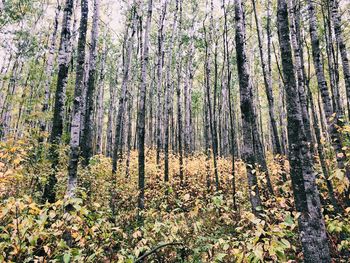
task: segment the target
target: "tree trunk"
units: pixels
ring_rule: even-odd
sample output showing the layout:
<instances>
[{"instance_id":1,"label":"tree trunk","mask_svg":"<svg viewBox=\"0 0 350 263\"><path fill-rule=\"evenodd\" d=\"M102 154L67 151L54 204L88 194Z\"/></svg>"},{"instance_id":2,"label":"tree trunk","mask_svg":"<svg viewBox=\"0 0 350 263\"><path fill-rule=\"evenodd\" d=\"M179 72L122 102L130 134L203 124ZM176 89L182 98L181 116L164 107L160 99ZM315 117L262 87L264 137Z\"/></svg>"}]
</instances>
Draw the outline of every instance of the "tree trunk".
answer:
<instances>
[{"instance_id":1,"label":"tree trunk","mask_svg":"<svg viewBox=\"0 0 350 263\"><path fill-rule=\"evenodd\" d=\"M308 142L310 142L311 152L313 152L314 146L310 123L310 118L308 110L307 99L307 92L305 89L305 83L303 73L303 64L301 48L300 25L300 13L299 8L295 2L295 0L293 0L289 3L291 4L290 11L290 18L291 16L290 22L291 44L293 49L293 53L295 61L295 68L297 79L297 83L299 94L300 103L302 111L303 122L304 124L306 137Z\"/></svg>"},{"instance_id":2,"label":"tree trunk","mask_svg":"<svg viewBox=\"0 0 350 263\"><path fill-rule=\"evenodd\" d=\"M230 67L230 58L228 38L227 15L227 10L225 4L225 0L223 0L224 22L224 47L226 55L226 59L227 67L226 65L227 74L227 78L228 100L229 109L230 127L230 132L231 146L230 150L231 158L231 164L232 186L233 209L237 210L236 197L236 189L235 166L235 139L234 114L231 99L231 75L232 73Z\"/></svg>"},{"instance_id":3,"label":"tree trunk","mask_svg":"<svg viewBox=\"0 0 350 263\"><path fill-rule=\"evenodd\" d=\"M152 15L152 0L148 0L148 6L144 37L144 42L141 59L141 77L140 94L138 112L137 132L138 136L138 148L139 154L138 159L139 181L139 185L138 208L143 211L144 207L144 197L145 175L145 126L146 98L147 76L147 68L149 57L149 38L150 30Z\"/></svg>"},{"instance_id":4,"label":"tree trunk","mask_svg":"<svg viewBox=\"0 0 350 263\"><path fill-rule=\"evenodd\" d=\"M293 61L292 56L288 18L287 3L283 0L278 0L278 12L277 14L280 46L282 61L282 67L287 98L288 137L289 145L289 159L291 168L290 172L292 181L292 185L295 198L295 205L298 212L300 212L299 223L299 228L304 257L304 262L331 262L329 251L327 235L323 218L320 201L312 164L310 150L306 138L302 115L302 111L298 94L299 92L294 74Z\"/></svg>"},{"instance_id":5,"label":"tree trunk","mask_svg":"<svg viewBox=\"0 0 350 263\"><path fill-rule=\"evenodd\" d=\"M102 154L103 150L103 132L104 104L104 82L106 71L105 73L105 68L107 52L106 43L104 43L105 46L103 52L101 61L101 65L99 81L99 91L97 95L98 96L97 103L97 120L96 139L96 154Z\"/></svg>"},{"instance_id":6,"label":"tree trunk","mask_svg":"<svg viewBox=\"0 0 350 263\"><path fill-rule=\"evenodd\" d=\"M174 44L175 34L177 27L178 17L177 19L179 6L178 1L180 0L176 0L176 9L174 12L174 17L173 22L172 33L170 41L167 52L168 60L166 71L166 77L165 100L166 98L165 107L165 115L164 126L165 130L164 141L164 181L167 182L169 181L169 136L170 116L172 108L172 84L170 78L173 48Z\"/></svg>"},{"instance_id":7,"label":"tree trunk","mask_svg":"<svg viewBox=\"0 0 350 263\"><path fill-rule=\"evenodd\" d=\"M87 91L85 101L85 107L84 126L81 143L81 147L83 160L83 165L88 165L89 161L93 154L93 113L95 102L95 94L96 66L97 52L97 48L99 29L99 0L94 0L94 12L92 26L91 37L89 61L89 68L87 84Z\"/></svg>"},{"instance_id":8,"label":"tree trunk","mask_svg":"<svg viewBox=\"0 0 350 263\"><path fill-rule=\"evenodd\" d=\"M117 65L115 81L110 81L113 82L109 84L109 93L108 114L107 126L106 145L106 156L108 157L112 157L113 153L113 147L114 143L113 136L113 131L115 115L115 105L116 87L118 84L119 67Z\"/></svg>"},{"instance_id":9,"label":"tree trunk","mask_svg":"<svg viewBox=\"0 0 350 263\"><path fill-rule=\"evenodd\" d=\"M256 121L254 118L253 91L248 71L248 67L245 44L245 26L243 12L243 8L241 0L235 0L235 18L236 38L235 36L236 43L237 65L239 80L242 124L243 136L242 157L246 164L247 180L248 178L249 196L253 213L258 214L258 210L261 205L259 190L256 174L254 167L257 161L254 150L256 146L254 141L255 137L253 133L258 132L253 129L257 127Z\"/></svg>"},{"instance_id":10,"label":"tree trunk","mask_svg":"<svg viewBox=\"0 0 350 263\"><path fill-rule=\"evenodd\" d=\"M63 125L65 106L65 91L67 83L69 63L71 55L71 18L73 10L73 0L66 0L62 25L61 37L58 58L58 69L59 67L57 85L55 95L55 100L53 120L53 124L50 138L50 142L54 144L59 144L60 142L63 131Z\"/></svg>"},{"instance_id":11,"label":"tree trunk","mask_svg":"<svg viewBox=\"0 0 350 263\"><path fill-rule=\"evenodd\" d=\"M43 201L55 202L56 197L54 189L57 181L56 176L56 172L58 168L59 159L58 144L60 143L63 130L63 126L65 111L65 93L68 77L68 72L71 53L71 19L73 11L73 0L66 0L62 24L61 36L58 57L58 77L55 95L54 111L53 116L53 123L50 138L51 147L50 152L50 158L52 163L53 171L49 176L48 181L44 188L43 197Z\"/></svg>"},{"instance_id":12,"label":"tree trunk","mask_svg":"<svg viewBox=\"0 0 350 263\"><path fill-rule=\"evenodd\" d=\"M163 75L164 53L164 38L163 31L167 5L167 0L165 0L162 4L162 10L159 18L158 39L158 50L157 73L157 114L156 139L157 147L156 160L158 167L160 164L160 154L162 146L162 131L161 127L162 119L162 105L161 101L162 87Z\"/></svg>"},{"instance_id":13,"label":"tree trunk","mask_svg":"<svg viewBox=\"0 0 350 263\"><path fill-rule=\"evenodd\" d=\"M115 139L114 143L113 156L113 166L112 171L114 174L117 172L117 168L120 143L122 134L122 122L124 114L126 95L130 72L130 67L134 42L134 37L136 30L137 15L136 10L136 6L133 6L131 12L131 20L132 26L131 33L129 37L125 46L127 48L125 56L123 75L120 98L119 99L118 112L116 122Z\"/></svg>"},{"instance_id":14,"label":"tree trunk","mask_svg":"<svg viewBox=\"0 0 350 263\"><path fill-rule=\"evenodd\" d=\"M61 5L58 5L56 11L54 21L53 31L50 38L49 48L49 52L47 56L45 75L46 74L45 88L44 95L44 101L42 107L42 111L45 115L49 109L50 95L50 88L52 79L53 71L53 64L54 56L56 49L56 42L59 20L60 13L61 9ZM46 131L47 126L46 121L44 118L40 123L40 131L42 132ZM39 142L43 142L43 138L41 135L39 138Z\"/></svg>"},{"instance_id":15,"label":"tree trunk","mask_svg":"<svg viewBox=\"0 0 350 263\"><path fill-rule=\"evenodd\" d=\"M347 53L346 42L343 37L343 33L341 27L341 17L339 13L338 0L330 0L329 3L331 6L331 13L335 34L336 40L339 47L342 63L343 72L344 78L347 97L348 112L348 116L350 116L350 70L349 61Z\"/></svg>"},{"instance_id":16,"label":"tree trunk","mask_svg":"<svg viewBox=\"0 0 350 263\"><path fill-rule=\"evenodd\" d=\"M341 137L338 130L337 126L341 125L337 115L332 106L329 92L325 78L323 68L323 64L321 58L321 52L319 42L319 38L317 32L316 13L314 4L312 0L308 0L309 17L310 15L309 21L312 49L312 53L314 66L316 73L318 85L322 98L323 108L327 122L328 130L330 137L331 143L336 154L337 164L339 169L345 169L345 174L350 181L350 170L346 163L346 155L342 148Z\"/></svg>"},{"instance_id":17,"label":"tree trunk","mask_svg":"<svg viewBox=\"0 0 350 263\"><path fill-rule=\"evenodd\" d=\"M272 87L271 76L268 76L268 74L265 62L261 37L260 28L256 7L255 0L252 0L254 14L257 33L259 49L260 58L263 75L264 82L266 95L267 97L269 107L269 111L270 123L272 128L274 152L277 154L281 154L282 152L278 133L276 119L275 115L274 102Z\"/></svg>"},{"instance_id":18,"label":"tree trunk","mask_svg":"<svg viewBox=\"0 0 350 263\"><path fill-rule=\"evenodd\" d=\"M182 183L184 178L183 167L183 149L182 145L183 139L183 132L182 125L183 127L182 114L182 109L181 111L182 106L181 91L182 69L182 44L181 39L178 46L179 54L178 52L179 59L177 67L177 90L176 88L177 96L177 129L178 150L179 158L179 174L181 182ZM181 0L180 1L180 12L179 27L178 36L182 35L181 34L182 26L182 4Z\"/></svg>"},{"instance_id":19,"label":"tree trunk","mask_svg":"<svg viewBox=\"0 0 350 263\"><path fill-rule=\"evenodd\" d=\"M71 130L70 147L70 156L68 170L68 182L67 193L68 197L74 197L75 191L77 184L77 171L80 153L80 149L79 144L81 135L80 130L82 104L83 98L84 75L85 51L86 39L88 16L88 0L81 0L81 17L79 31L79 36L77 52L78 57L77 59L76 74L76 78L74 94L74 98L72 112Z\"/></svg>"},{"instance_id":20,"label":"tree trunk","mask_svg":"<svg viewBox=\"0 0 350 263\"><path fill-rule=\"evenodd\" d=\"M216 128L213 123L214 121L213 113L213 109L211 103L211 98L210 79L211 71L210 67L211 63L211 53L210 49L213 42L213 36L212 38L213 30L213 1L209 1L211 6L210 9L211 10L210 15L210 22L209 37L208 41L206 34L206 29L204 24L205 20L204 20L203 24L205 36L205 88L206 86L205 94L207 102L206 105L208 108L207 110L209 119L208 119L210 131L211 144L212 148L214 169L215 181L216 191L219 191L219 178L217 166L217 149L218 149L217 145ZM214 98L215 96L215 89L214 91ZM216 84L214 80L214 85Z\"/></svg>"}]
</instances>

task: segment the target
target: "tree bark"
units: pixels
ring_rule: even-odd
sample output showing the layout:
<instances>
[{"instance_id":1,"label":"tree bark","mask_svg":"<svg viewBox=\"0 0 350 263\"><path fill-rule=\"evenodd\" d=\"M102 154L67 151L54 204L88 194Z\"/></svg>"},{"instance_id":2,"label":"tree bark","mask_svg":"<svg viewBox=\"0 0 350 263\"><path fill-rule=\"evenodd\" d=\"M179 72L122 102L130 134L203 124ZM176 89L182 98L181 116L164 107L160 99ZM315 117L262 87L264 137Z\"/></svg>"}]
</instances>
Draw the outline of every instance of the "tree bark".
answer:
<instances>
[{"instance_id":1,"label":"tree bark","mask_svg":"<svg viewBox=\"0 0 350 263\"><path fill-rule=\"evenodd\" d=\"M106 43L104 43L104 48L101 61L101 66L99 80L99 91L97 95L97 119L96 140L96 154L102 154L103 150L103 132L104 104L104 82L106 73L105 71L107 51Z\"/></svg>"},{"instance_id":2,"label":"tree bark","mask_svg":"<svg viewBox=\"0 0 350 263\"><path fill-rule=\"evenodd\" d=\"M55 95L55 100L53 120L53 124L50 138L50 142L54 144L59 144L60 142L63 131L63 125L65 106L65 91L67 83L69 63L71 55L71 18L73 10L73 0L66 0L62 25L61 37L58 58L58 68L59 66L57 85Z\"/></svg>"},{"instance_id":3,"label":"tree bark","mask_svg":"<svg viewBox=\"0 0 350 263\"><path fill-rule=\"evenodd\" d=\"M167 52L168 59L167 63L166 72L166 76L165 99L166 99L165 106L165 115L164 126L165 130L164 139L164 181L167 182L169 181L169 135L170 117L172 106L172 84L170 78L171 71L172 55L175 37L175 34L177 27L178 20L179 0L176 0L176 9L174 12L174 17L173 22L172 33L170 41Z\"/></svg>"},{"instance_id":4,"label":"tree bark","mask_svg":"<svg viewBox=\"0 0 350 263\"><path fill-rule=\"evenodd\" d=\"M156 141L157 147L156 160L158 167L160 164L160 154L162 147L162 131L161 127L162 119L162 105L161 101L162 89L163 74L164 54L164 37L163 33L165 17L166 16L167 0L162 3L162 10L159 18L158 33L158 50L157 73L157 112Z\"/></svg>"},{"instance_id":5,"label":"tree bark","mask_svg":"<svg viewBox=\"0 0 350 263\"><path fill-rule=\"evenodd\" d=\"M116 122L115 137L113 153L113 163L112 172L115 174L117 171L118 158L121 138L122 134L121 129L122 131L122 122L124 114L125 105L127 88L129 81L130 71L130 67L134 42L134 37L136 30L137 15L136 10L136 6L134 5L131 10L131 33L129 37L125 46L127 48L125 56L122 85L121 88L121 92L118 105L118 110Z\"/></svg>"},{"instance_id":6,"label":"tree bark","mask_svg":"<svg viewBox=\"0 0 350 263\"><path fill-rule=\"evenodd\" d=\"M243 136L242 157L246 164L246 168L248 183L249 196L253 213L258 214L260 205L261 207L261 202L256 174L254 167L257 161L254 150L256 147L254 139L255 137L253 133L258 132L253 128L257 126L256 121L254 118L253 91L248 70L248 66L246 54L245 39L245 28L243 12L243 8L241 0L235 0L235 22L236 34L235 38L236 42L237 66L239 80L242 124Z\"/></svg>"},{"instance_id":7,"label":"tree bark","mask_svg":"<svg viewBox=\"0 0 350 263\"><path fill-rule=\"evenodd\" d=\"M313 62L316 73L318 85L322 98L323 108L327 122L327 127L330 137L331 143L336 154L337 164L339 169L345 169L345 174L350 181L350 170L346 162L346 155L342 148L341 136L340 135L337 126L341 124L339 120L336 112L334 112L334 108L332 107L331 100L323 69L323 64L321 58L321 52L319 43L320 43L317 31L316 14L315 8L314 4L312 0L308 0L309 20L310 33L311 37L312 50Z\"/></svg>"},{"instance_id":8,"label":"tree bark","mask_svg":"<svg viewBox=\"0 0 350 263\"><path fill-rule=\"evenodd\" d=\"M232 189L233 207L236 211L237 209L236 198L236 189L235 166L235 138L234 115L233 108L231 100L231 74L232 74L230 66L230 58L228 38L227 15L227 11L225 3L225 0L223 0L223 4L224 18L224 47L226 55L226 63L227 77L228 99L229 110L230 126L230 132L231 146L230 150L231 158L231 165L232 185Z\"/></svg>"},{"instance_id":9,"label":"tree bark","mask_svg":"<svg viewBox=\"0 0 350 263\"><path fill-rule=\"evenodd\" d=\"M80 139L81 133L80 135L81 114L83 97L84 75L85 52L86 38L87 29L88 13L88 0L81 0L81 18L80 23L78 44L77 53L78 54L76 70L76 78L74 94L74 98L72 112L71 130L70 147L70 154L68 170L68 180L67 195L69 198L74 197L77 184L77 171L80 153L80 149L79 145Z\"/></svg>"},{"instance_id":10,"label":"tree bark","mask_svg":"<svg viewBox=\"0 0 350 263\"><path fill-rule=\"evenodd\" d=\"M53 71L53 64L54 56L56 49L56 41L59 21L59 19L61 8L59 4L56 9L55 17L54 20L53 31L50 38L49 48L49 52L47 56L46 67L46 71L45 69L46 75L45 87L44 96L44 101L42 107L42 111L45 115L49 109L50 95L50 88L52 79ZM47 125L46 121L44 118L40 123L40 131L42 132L46 131ZM43 142L43 138L41 135L39 138L39 142Z\"/></svg>"},{"instance_id":11,"label":"tree bark","mask_svg":"<svg viewBox=\"0 0 350 263\"><path fill-rule=\"evenodd\" d=\"M55 95L54 111L53 116L53 123L50 138L51 147L50 152L50 159L52 163L53 171L49 176L48 181L44 187L43 198L42 197L43 202L48 201L51 203L55 202L56 197L55 190L55 186L57 181L56 174L58 167L59 159L58 144L60 143L63 130L63 126L65 111L65 93L68 77L68 72L71 55L71 22L73 10L73 0L66 0L64 11L60 41L58 57L58 77Z\"/></svg>"},{"instance_id":12,"label":"tree bark","mask_svg":"<svg viewBox=\"0 0 350 263\"><path fill-rule=\"evenodd\" d=\"M93 113L95 102L95 98L96 72L97 46L98 42L99 28L99 0L94 0L94 12L92 26L91 37L89 61L89 68L87 84L87 91L85 101L85 107L84 126L81 143L83 162L84 166L88 165L89 161L93 154Z\"/></svg>"},{"instance_id":13,"label":"tree bark","mask_svg":"<svg viewBox=\"0 0 350 263\"><path fill-rule=\"evenodd\" d=\"M345 84L347 98L348 114L350 120L350 69L349 62L346 45L346 41L344 40L343 33L341 27L341 17L339 13L339 11L338 0L330 0L329 3L331 6L331 15L333 23L335 34L336 40L339 47L342 63L343 72Z\"/></svg>"},{"instance_id":14,"label":"tree bark","mask_svg":"<svg viewBox=\"0 0 350 263\"><path fill-rule=\"evenodd\" d=\"M144 207L144 198L145 176L145 126L146 98L147 76L147 68L149 57L149 37L151 24L152 14L152 0L148 0L148 6L146 22L144 36L144 42L141 59L141 77L140 94L138 112L137 132L138 136L138 148L139 154L138 158L139 180L139 185L138 208L143 211Z\"/></svg>"},{"instance_id":15,"label":"tree bark","mask_svg":"<svg viewBox=\"0 0 350 263\"><path fill-rule=\"evenodd\" d=\"M302 111L298 94L299 92L294 74L289 27L287 3L283 0L278 0L278 9L277 13L279 37L280 46L282 61L282 68L287 99L288 136L289 146L289 159L291 168L290 172L292 181L292 185L295 198L295 205L298 212L300 212L299 223L299 228L304 257L304 262L331 262L329 251L328 241L320 203L319 195L312 166L310 150L306 138L302 115Z\"/></svg>"},{"instance_id":16,"label":"tree bark","mask_svg":"<svg viewBox=\"0 0 350 263\"><path fill-rule=\"evenodd\" d=\"M270 123L272 128L273 140L273 148L276 154L280 154L282 153L279 136L278 133L276 119L275 114L274 101L272 87L271 77L268 76L267 68L265 62L261 37L260 28L256 7L255 0L252 0L254 14L255 22L257 33L259 49L260 58L263 75L264 82L266 95L267 97L269 107L269 111Z\"/></svg>"}]
</instances>

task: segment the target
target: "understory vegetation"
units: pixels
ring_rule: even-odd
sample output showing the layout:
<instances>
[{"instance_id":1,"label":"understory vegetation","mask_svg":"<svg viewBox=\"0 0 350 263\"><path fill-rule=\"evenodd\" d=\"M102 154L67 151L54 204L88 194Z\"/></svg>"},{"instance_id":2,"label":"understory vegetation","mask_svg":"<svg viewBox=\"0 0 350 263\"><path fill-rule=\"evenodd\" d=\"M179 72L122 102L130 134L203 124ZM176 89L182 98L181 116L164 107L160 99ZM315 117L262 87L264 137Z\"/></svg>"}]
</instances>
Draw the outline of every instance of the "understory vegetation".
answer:
<instances>
[{"instance_id":1,"label":"understory vegetation","mask_svg":"<svg viewBox=\"0 0 350 263\"><path fill-rule=\"evenodd\" d=\"M125 160L121 161L117 175L111 175L111 159L103 156L93 156L89 167L78 169L81 178L76 197L68 200L64 199L65 187L58 188L58 197L55 203L41 204L42 188L50 174L49 161L43 157L48 149L47 143L38 147L33 139L27 138L19 141L9 140L0 146L0 195L1 199L0 228L0 260L8 262L134 262L148 252L156 251L145 258L146 262L291 262L303 260L299 242L297 220L299 213L295 212L290 180L288 176L290 166L284 157L268 155L268 167L276 196L270 197L268 191L262 193L263 205L260 216L256 217L251 211L248 197L244 162L236 161L236 188L237 208L233 210L232 189L232 177L230 173L230 160L218 158L218 169L220 176L220 190L215 192L212 162L206 161L206 154L197 154L185 159L184 170L184 180L181 184L178 174L179 164L177 155L170 155L170 182L166 185L161 181L162 171L156 164L155 150L146 149L146 171L145 210L139 213L137 207L138 186L137 165L137 152L133 151L130 157L129 177L126 173ZM345 208L343 216L337 215L329 201L324 178L320 175L317 180L323 205L326 225L329 235L331 253L336 262L347 262L350 246L350 208ZM67 178L67 148L60 148L61 155L58 174L58 186L65 186ZM334 172L335 176L331 178L338 193L343 193L346 180L341 172ZM266 180L263 173L256 171L261 190L265 188ZM73 206L72 211L67 211L67 205ZM208 189L208 172L210 184Z\"/></svg>"}]
</instances>

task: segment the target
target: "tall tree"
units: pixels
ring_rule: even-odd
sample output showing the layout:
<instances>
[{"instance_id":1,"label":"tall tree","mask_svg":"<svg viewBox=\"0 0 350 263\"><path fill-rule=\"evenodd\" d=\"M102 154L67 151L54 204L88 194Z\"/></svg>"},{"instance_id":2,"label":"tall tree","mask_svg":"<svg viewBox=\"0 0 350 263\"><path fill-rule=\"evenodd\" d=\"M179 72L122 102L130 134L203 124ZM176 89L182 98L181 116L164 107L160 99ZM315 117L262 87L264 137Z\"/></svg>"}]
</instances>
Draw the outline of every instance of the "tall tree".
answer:
<instances>
[{"instance_id":1,"label":"tall tree","mask_svg":"<svg viewBox=\"0 0 350 263\"><path fill-rule=\"evenodd\" d=\"M101 61L101 66L99 76L99 88L97 96L96 115L96 122L97 126L96 131L96 153L98 154L102 154L103 150L103 128L104 106L104 92L105 88L104 83L106 75L106 66L107 46L105 42L103 44L104 46Z\"/></svg>"},{"instance_id":2,"label":"tall tree","mask_svg":"<svg viewBox=\"0 0 350 263\"><path fill-rule=\"evenodd\" d=\"M163 75L164 53L164 24L166 13L167 4L167 0L163 0L162 3L161 12L159 17L158 28L157 56L157 105L156 138L157 150L156 157L156 161L159 166L160 163L160 154L162 146L162 105L161 101L162 87Z\"/></svg>"},{"instance_id":3,"label":"tall tree","mask_svg":"<svg viewBox=\"0 0 350 263\"><path fill-rule=\"evenodd\" d=\"M72 112L71 130L70 147L70 156L68 170L68 183L67 194L70 198L74 196L77 183L77 171L80 153L80 130L82 106L82 102L84 99L83 95L85 60L85 53L86 39L88 16L88 0L81 0L81 17L79 31L79 35L77 51L76 80L75 84L74 97Z\"/></svg>"},{"instance_id":4,"label":"tall tree","mask_svg":"<svg viewBox=\"0 0 350 263\"><path fill-rule=\"evenodd\" d=\"M263 75L264 82L266 95L268 100L269 110L269 114L272 131L273 137L273 144L275 153L280 154L282 153L278 132L275 114L274 100L273 96L271 76L269 76L268 68L266 66L262 42L259 22L256 5L256 1L252 0L254 15L257 34L259 49L260 58Z\"/></svg>"},{"instance_id":5,"label":"tall tree","mask_svg":"<svg viewBox=\"0 0 350 263\"><path fill-rule=\"evenodd\" d=\"M230 60L229 43L228 36L227 15L227 11L226 7L225 0L223 0L222 4L224 15L224 47L226 56L226 60L227 66L226 64L227 76L228 98L229 109L230 127L230 132L231 146L230 150L231 158L231 165L232 185L232 189L233 205L234 209L237 209L236 198L236 189L235 166L235 138L234 115L234 111L232 103L231 94L231 76L232 74L230 65L231 61Z\"/></svg>"},{"instance_id":6,"label":"tall tree","mask_svg":"<svg viewBox=\"0 0 350 263\"><path fill-rule=\"evenodd\" d=\"M219 189L219 178L217 166L217 156L218 152L217 141L217 128L214 122L215 117L213 112L215 107L216 87L214 91L214 107L212 107L211 92L211 67L212 59L211 50L211 46L213 43L213 29L214 31L213 17L214 7L213 0L210 0L210 23L208 35L207 34L206 28L204 24L205 20L204 20L203 24L205 36L205 66L204 64L205 70L205 92L204 96L206 96L206 102L205 104L207 108L208 118L208 122L210 134L213 157L214 170L216 191L220 190ZM215 76L214 85L215 88L217 84ZM217 71L213 72L216 76L217 72Z\"/></svg>"},{"instance_id":7,"label":"tall tree","mask_svg":"<svg viewBox=\"0 0 350 263\"><path fill-rule=\"evenodd\" d=\"M52 129L50 137L50 142L52 145L50 151L50 158L52 162L53 171L50 175L46 184L45 185L43 195L43 201L55 202L56 196L54 189L57 181L56 176L56 172L58 168L59 159L58 144L60 143L63 130L63 126L65 111L65 93L68 76L68 71L71 54L71 22L73 10L73 0L66 0L62 24L61 34L58 57L58 74L55 98Z\"/></svg>"},{"instance_id":8,"label":"tall tree","mask_svg":"<svg viewBox=\"0 0 350 263\"><path fill-rule=\"evenodd\" d=\"M47 113L49 109L50 95L50 88L52 79L53 71L54 57L56 50L56 44L59 20L59 18L61 10L61 6L59 4L56 9L52 34L51 33L49 47L49 52L47 56L46 69L46 77L44 95L44 101L42 107L42 109L43 113ZM46 130L47 126L46 120L42 120L40 124L40 129L43 133ZM42 141L43 139L41 135L39 141Z\"/></svg>"},{"instance_id":9,"label":"tall tree","mask_svg":"<svg viewBox=\"0 0 350 263\"><path fill-rule=\"evenodd\" d=\"M120 143L122 135L122 122L124 114L127 88L129 82L130 72L130 67L134 42L134 37L136 30L137 14L136 5L134 2L130 12L130 23L131 31L129 37L127 37L127 43L125 46L126 51L124 60L123 71L123 78L121 88L121 93L119 98L118 107L118 111L116 120L115 137L113 153L113 165L112 169L113 173L117 173L117 167L120 147Z\"/></svg>"},{"instance_id":10,"label":"tall tree","mask_svg":"<svg viewBox=\"0 0 350 263\"><path fill-rule=\"evenodd\" d=\"M177 29L178 17L179 4L179 0L176 0L176 4L173 21L172 32L170 42L168 46L167 53L167 57L168 59L166 69L166 76L165 99L165 105L164 130L165 128L164 135L164 181L167 182L169 181L169 139L170 121L172 105L172 86L173 84L171 80L171 67L173 59L173 49L175 38L175 33Z\"/></svg>"},{"instance_id":11,"label":"tall tree","mask_svg":"<svg viewBox=\"0 0 350 263\"><path fill-rule=\"evenodd\" d=\"M146 22L144 36L144 41L141 59L141 77L140 94L138 112L137 132L138 136L138 152L139 154L138 159L139 181L139 186L138 207L140 210L144 209L144 198L145 176L145 127L146 97L147 75L147 68L149 56L149 37L151 24L152 14L152 0L148 0L148 5Z\"/></svg>"},{"instance_id":12,"label":"tall tree","mask_svg":"<svg viewBox=\"0 0 350 263\"><path fill-rule=\"evenodd\" d=\"M338 0L330 0L329 3L331 10L331 15L333 23L336 39L337 43L339 47L342 63L343 72L344 78L347 97L348 114L350 117L350 69L348 56L347 51L346 42L343 36L343 32L341 27L342 23L341 18L339 11L339 7Z\"/></svg>"},{"instance_id":13,"label":"tall tree","mask_svg":"<svg viewBox=\"0 0 350 263\"><path fill-rule=\"evenodd\" d=\"M285 0L278 0L278 7L277 16L279 36L280 48L282 60L282 68L287 99L288 136L289 146L289 159L291 168L290 172L291 176L296 208L300 215L298 220L301 240L305 262L330 262L330 257L326 231L320 203L319 195L312 166L311 156L305 132L305 127L303 121L302 110L298 94L299 90L297 86L295 78L291 46L287 4Z\"/></svg>"},{"instance_id":14,"label":"tall tree","mask_svg":"<svg viewBox=\"0 0 350 263\"><path fill-rule=\"evenodd\" d=\"M338 130L337 126L342 125L337 112L335 112L331 102L331 99L324 73L324 70L322 60L322 56L320 46L320 42L317 30L316 10L314 4L312 0L308 0L309 20L309 26L311 38L312 54L314 67L316 72L318 86L321 95L324 113L327 121L327 127L330 137L333 148L335 152L338 166L341 169L345 169L345 174L350 181L350 170L348 166L345 161L346 159L346 155L342 148L342 144L341 137Z\"/></svg>"},{"instance_id":15,"label":"tall tree","mask_svg":"<svg viewBox=\"0 0 350 263\"><path fill-rule=\"evenodd\" d=\"M96 71L97 49L99 29L99 0L94 0L94 12L92 26L91 35L89 68L87 84L87 91L85 101L85 108L84 125L81 143L82 155L84 161L84 165L87 165L93 153L93 113L95 102Z\"/></svg>"},{"instance_id":16,"label":"tall tree","mask_svg":"<svg viewBox=\"0 0 350 263\"><path fill-rule=\"evenodd\" d=\"M178 45L179 55L180 59L179 59L177 67L177 86L176 90L177 94L177 117L178 123L177 121L178 135L178 142L179 164L180 166L179 170L179 174L181 182L183 182L184 173L183 172L183 149L182 145L183 139L183 133L182 106L181 88L182 72L182 47L183 43L180 39ZM181 36L182 24L182 1L180 0L180 11L179 23L178 38L182 37Z\"/></svg>"},{"instance_id":17,"label":"tall tree","mask_svg":"<svg viewBox=\"0 0 350 263\"><path fill-rule=\"evenodd\" d=\"M248 190L253 212L258 215L258 210L261 205L261 201L260 196L256 173L254 167L257 162L257 160L254 149L256 149L255 140L253 140L257 137L252 134L258 131L253 129L257 127L256 120L254 117L253 90L250 80L246 53L245 32L245 25L243 12L243 8L241 0L235 0L235 23L236 35L235 37L236 43L237 65L240 91L241 110L243 137L242 157L246 164L246 168L248 183Z\"/></svg>"}]
</instances>

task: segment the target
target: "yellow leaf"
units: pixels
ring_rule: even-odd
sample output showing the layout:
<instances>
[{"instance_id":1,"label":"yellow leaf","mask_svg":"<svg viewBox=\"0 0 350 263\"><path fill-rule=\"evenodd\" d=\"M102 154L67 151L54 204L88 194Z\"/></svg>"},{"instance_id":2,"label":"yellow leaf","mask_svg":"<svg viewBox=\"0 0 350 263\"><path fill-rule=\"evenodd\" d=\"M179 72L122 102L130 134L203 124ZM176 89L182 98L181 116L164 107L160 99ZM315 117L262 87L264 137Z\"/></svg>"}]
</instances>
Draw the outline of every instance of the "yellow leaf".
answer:
<instances>
[{"instance_id":1,"label":"yellow leaf","mask_svg":"<svg viewBox=\"0 0 350 263\"><path fill-rule=\"evenodd\" d=\"M187 201L190 199L190 194L185 194L183 198L186 202Z\"/></svg>"}]
</instances>

